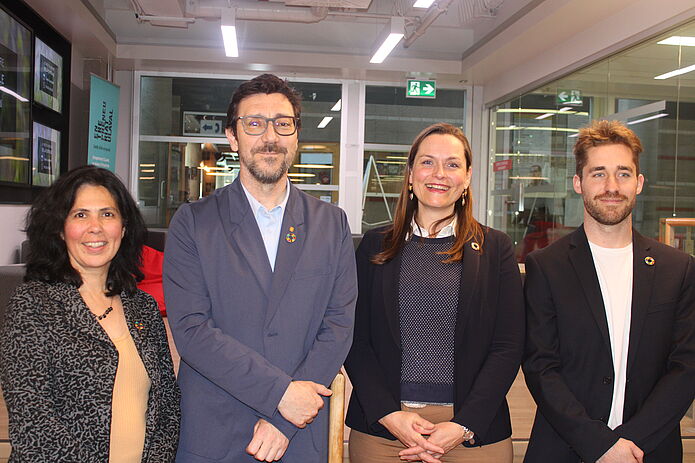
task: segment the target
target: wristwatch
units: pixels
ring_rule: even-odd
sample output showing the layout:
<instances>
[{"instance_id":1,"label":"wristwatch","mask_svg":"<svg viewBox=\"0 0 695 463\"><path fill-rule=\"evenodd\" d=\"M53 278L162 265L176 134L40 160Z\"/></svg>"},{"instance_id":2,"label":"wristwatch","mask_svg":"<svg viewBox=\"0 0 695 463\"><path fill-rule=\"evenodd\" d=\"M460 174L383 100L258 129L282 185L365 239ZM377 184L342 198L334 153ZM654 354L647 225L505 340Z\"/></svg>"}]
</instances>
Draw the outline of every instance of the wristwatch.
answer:
<instances>
[{"instance_id":1,"label":"wristwatch","mask_svg":"<svg viewBox=\"0 0 695 463\"><path fill-rule=\"evenodd\" d=\"M461 425L463 429L464 432L463 439L464 442L470 441L474 436L474 432L465 426Z\"/></svg>"}]
</instances>

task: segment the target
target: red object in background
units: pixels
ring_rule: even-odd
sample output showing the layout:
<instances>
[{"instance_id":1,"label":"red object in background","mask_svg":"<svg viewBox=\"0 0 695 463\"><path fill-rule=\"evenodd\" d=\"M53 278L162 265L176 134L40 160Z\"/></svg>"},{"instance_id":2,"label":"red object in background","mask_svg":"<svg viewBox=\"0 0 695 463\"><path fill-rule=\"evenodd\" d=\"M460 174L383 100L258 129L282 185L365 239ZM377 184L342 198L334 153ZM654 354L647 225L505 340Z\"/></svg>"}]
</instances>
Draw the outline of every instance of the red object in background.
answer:
<instances>
[{"instance_id":1,"label":"red object in background","mask_svg":"<svg viewBox=\"0 0 695 463\"><path fill-rule=\"evenodd\" d=\"M157 303L162 317L166 317L166 310L163 291L162 278L162 269L164 253L148 246L143 246L142 253L142 263L141 270L144 275L144 279L136 285L138 288L153 296Z\"/></svg>"},{"instance_id":2,"label":"red object in background","mask_svg":"<svg viewBox=\"0 0 695 463\"><path fill-rule=\"evenodd\" d=\"M493 165L493 172L495 172L507 170L511 170L513 165L513 160L511 159L506 159L508 160L503 160L494 162Z\"/></svg>"}]
</instances>

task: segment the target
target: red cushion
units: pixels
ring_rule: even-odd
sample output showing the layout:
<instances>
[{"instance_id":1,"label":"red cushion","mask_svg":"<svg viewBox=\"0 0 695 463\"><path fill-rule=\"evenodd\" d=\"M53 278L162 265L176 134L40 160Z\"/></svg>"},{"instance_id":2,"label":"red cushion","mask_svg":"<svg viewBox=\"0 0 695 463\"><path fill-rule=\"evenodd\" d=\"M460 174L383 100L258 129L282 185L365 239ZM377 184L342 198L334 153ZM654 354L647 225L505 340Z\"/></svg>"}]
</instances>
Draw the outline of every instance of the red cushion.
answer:
<instances>
[{"instance_id":1,"label":"red cushion","mask_svg":"<svg viewBox=\"0 0 695 463\"><path fill-rule=\"evenodd\" d=\"M166 310L162 282L162 268L164 255L163 252L156 250L148 246L143 246L142 253L142 263L141 270L144 275L144 279L138 284L138 288L148 293L153 296L157 303L162 316L166 316Z\"/></svg>"}]
</instances>

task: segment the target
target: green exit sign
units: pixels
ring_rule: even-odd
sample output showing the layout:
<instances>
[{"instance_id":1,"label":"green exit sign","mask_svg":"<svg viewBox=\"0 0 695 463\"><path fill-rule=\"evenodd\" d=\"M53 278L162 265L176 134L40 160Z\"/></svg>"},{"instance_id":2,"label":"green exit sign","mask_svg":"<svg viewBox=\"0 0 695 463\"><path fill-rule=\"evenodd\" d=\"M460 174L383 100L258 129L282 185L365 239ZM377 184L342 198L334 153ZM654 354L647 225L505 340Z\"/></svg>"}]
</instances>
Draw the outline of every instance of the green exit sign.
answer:
<instances>
[{"instance_id":1,"label":"green exit sign","mask_svg":"<svg viewBox=\"0 0 695 463\"><path fill-rule=\"evenodd\" d=\"M581 106L583 103L582 95L580 90L568 89L558 89L557 93L556 102L557 105Z\"/></svg>"},{"instance_id":2,"label":"green exit sign","mask_svg":"<svg viewBox=\"0 0 695 463\"><path fill-rule=\"evenodd\" d=\"M411 98L436 98L436 81L432 80L424 80L408 79L407 82L406 93L406 97Z\"/></svg>"}]
</instances>

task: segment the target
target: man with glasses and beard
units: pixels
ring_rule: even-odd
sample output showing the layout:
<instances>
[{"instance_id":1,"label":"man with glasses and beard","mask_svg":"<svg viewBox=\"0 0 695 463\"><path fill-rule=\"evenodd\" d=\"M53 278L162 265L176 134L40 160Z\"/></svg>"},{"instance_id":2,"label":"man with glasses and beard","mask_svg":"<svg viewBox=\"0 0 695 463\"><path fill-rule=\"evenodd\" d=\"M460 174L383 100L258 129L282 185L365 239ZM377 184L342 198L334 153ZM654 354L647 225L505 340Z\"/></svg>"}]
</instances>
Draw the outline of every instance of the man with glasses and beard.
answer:
<instances>
[{"instance_id":1,"label":"man with glasses and beard","mask_svg":"<svg viewBox=\"0 0 695 463\"><path fill-rule=\"evenodd\" d=\"M683 461L679 422L692 402L695 391L695 267L691 256L641 235L632 228L632 212L645 181L639 170L640 141L632 131L618 122L596 121L580 131L574 150L577 167L572 186L584 201L584 224L568 236L541 250L531 253L526 260L527 345L523 369L528 386L538 406L524 463L674 463Z\"/></svg>"},{"instance_id":2,"label":"man with glasses and beard","mask_svg":"<svg viewBox=\"0 0 695 463\"><path fill-rule=\"evenodd\" d=\"M226 134L232 149L239 153L240 169L237 180L202 200L181 206L170 224L165 253L164 284L168 316L181 361L178 379L182 392L182 427L176 461L198 463L214 461L235 463L247 461L325 462L327 457L327 387L337 373L350 348L357 288L353 245L346 215L338 208L303 193L289 182L287 174L297 152L300 123L300 95L277 76L265 74L242 84L234 94L228 109Z\"/></svg>"}]
</instances>

